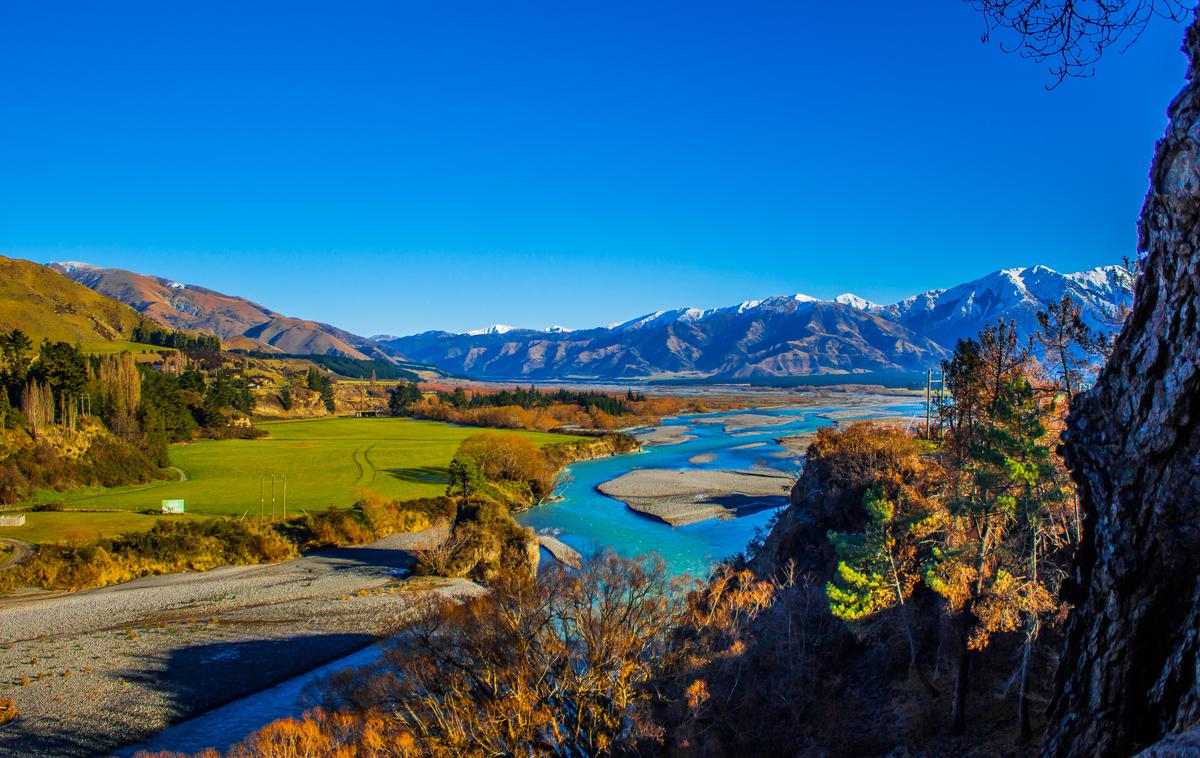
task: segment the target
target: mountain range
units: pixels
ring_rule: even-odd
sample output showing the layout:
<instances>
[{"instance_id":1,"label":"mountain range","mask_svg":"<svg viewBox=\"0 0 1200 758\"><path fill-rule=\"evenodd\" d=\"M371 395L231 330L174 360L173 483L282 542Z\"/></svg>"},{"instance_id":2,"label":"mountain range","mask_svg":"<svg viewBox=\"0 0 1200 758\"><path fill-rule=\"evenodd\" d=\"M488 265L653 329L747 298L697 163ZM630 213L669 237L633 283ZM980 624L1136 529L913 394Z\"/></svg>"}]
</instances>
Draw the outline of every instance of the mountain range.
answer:
<instances>
[{"instance_id":1,"label":"mountain range","mask_svg":"<svg viewBox=\"0 0 1200 758\"><path fill-rule=\"evenodd\" d=\"M104 268L80 262L55 262L47 265L82 285L128 305L158 323L171 328L204 332L218 336L227 347L299 355L339 355L352 358L393 360L396 356L373 341L323 323L285 316L242 297L224 294L204 287L114 268Z\"/></svg>"},{"instance_id":2,"label":"mountain range","mask_svg":"<svg viewBox=\"0 0 1200 758\"><path fill-rule=\"evenodd\" d=\"M1043 266L1002 270L946 290L931 290L890 305L879 305L847 292L827 302L807 295L775 296L714 309L683 308L654 312L611 326L584 330L520 329L505 325L459 334L435 331L401 338L376 337L381 343L413 359L455 373L494 379L631 378L666 376L738 380L789 375L922 370L947 357L958 339L975 336L985 325L1004 319L1015 322L1020 333L1030 335L1037 331L1036 313L1066 295L1082 305L1085 319L1095 329L1111 331L1110 314L1131 298L1131 277L1125 269L1113 265L1073 274L1061 274Z\"/></svg>"},{"instance_id":3,"label":"mountain range","mask_svg":"<svg viewBox=\"0 0 1200 758\"><path fill-rule=\"evenodd\" d=\"M75 281L122 302L163 325L217 334L228 346L296 354L320 354L421 362L449 373L481 379L508 380L683 378L733 380L815 374L843 374L924 370L947 357L958 339L975 335L986 325L1004 319L1013 321L1026 336L1037 331L1036 313L1066 295L1081 304L1088 325L1103 331L1112 330L1110 314L1130 299L1132 280L1126 269L1110 266L1065 275L1043 266L1006 269L948 289L930 290L889 305L876 304L849 292L827 301L802 294L773 296L714 309L681 308L658 311L604 327L527 329L500 324L463 333L430 331L415 335L362 337L326 324L285 316L244 298L163 278L81 263L51 263L51 267Z\"/></svg>"}]
</instances>

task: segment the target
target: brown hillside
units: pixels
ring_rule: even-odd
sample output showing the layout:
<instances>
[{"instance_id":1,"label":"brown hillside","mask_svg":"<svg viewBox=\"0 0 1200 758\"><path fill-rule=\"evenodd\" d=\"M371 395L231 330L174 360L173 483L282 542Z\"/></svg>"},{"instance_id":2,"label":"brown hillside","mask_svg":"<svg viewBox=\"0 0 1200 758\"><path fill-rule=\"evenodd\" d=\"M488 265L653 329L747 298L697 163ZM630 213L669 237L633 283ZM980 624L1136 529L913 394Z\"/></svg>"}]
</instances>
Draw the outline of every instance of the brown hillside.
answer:
<instances>
[{"instance_id":1,"label":"brown hillside","mask_svg":"<svg viewBox=\"0 0 1200 758\"><path fill-rule=\"evenodd\" d=\"M0 257L0 330L21 329L37 343L44 339L77 343L85 347L113 341L130 339L132 330L146 319L130 307L73 281L54 270L31 261Z\"/></svg>"},{"instance_id":2,"label":"brown hillside","mask_svg":"<svg viewBox=\"0 0 1200 758\"><path fill-rule=\"evenodd\" d=\"M83 263L52 263L51 266L80 284L128 305L164 326L214 334L233 347L274 351L292 354L329 354L361 359L379 357L377 349L370 341L323 323L287 317L244 298L228 295L202 287L114 268L103 268Z\"/></svg>"}]
</instances>

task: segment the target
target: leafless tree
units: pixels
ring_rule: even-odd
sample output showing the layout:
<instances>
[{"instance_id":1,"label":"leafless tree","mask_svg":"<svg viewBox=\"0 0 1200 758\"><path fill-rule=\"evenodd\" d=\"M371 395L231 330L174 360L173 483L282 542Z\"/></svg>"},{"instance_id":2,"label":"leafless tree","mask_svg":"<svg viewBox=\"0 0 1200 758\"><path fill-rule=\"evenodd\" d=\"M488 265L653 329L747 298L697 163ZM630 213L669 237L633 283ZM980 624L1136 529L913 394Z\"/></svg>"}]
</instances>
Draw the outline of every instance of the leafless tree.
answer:
<instances>
[{"instance_id":1,"label":"leafless tree","mask_svg":"<svg viewBox=\"0 0 1200 758\"><path fill-rule=\"evenodd\" d=\"M1094 67L1106 49L1116 45L1122 52L1138 39L1153 18L1160 17L1182 22L1194 4L1191 0L966 0L983 15L987 26L982 38L986 43L998 31L1015 39L1001 41L1002 49L1048 65L1054 87L1068 77L1091 77L1094 73Z\"/></svg>"}]
</instances>

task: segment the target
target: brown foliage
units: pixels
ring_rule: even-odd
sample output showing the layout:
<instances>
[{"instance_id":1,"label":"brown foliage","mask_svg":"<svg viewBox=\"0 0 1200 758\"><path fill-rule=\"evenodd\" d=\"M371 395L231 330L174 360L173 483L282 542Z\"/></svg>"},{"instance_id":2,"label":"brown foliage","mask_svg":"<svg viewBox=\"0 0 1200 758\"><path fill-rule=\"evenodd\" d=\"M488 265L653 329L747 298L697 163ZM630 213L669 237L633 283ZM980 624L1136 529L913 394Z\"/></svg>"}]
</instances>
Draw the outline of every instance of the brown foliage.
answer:
<instances>
[{"instance_id":1,"label":"brown foliage","mask_svg":"<svg viewBox=\"0 0 1200 758\"><path fill-rule=\"evenodd\" d=\"M600 755L631 748L640 740L657 740L661 735L645 718L650 695L645 688L668 655L666 629L676 625L684 610L658 559L625 560L610 553L590 557L577 575L555 567L537 578L524 573L505 573L488 595L460 604L431 601L424 614L386 650L384 665L374 672L358 672L335 697L340 712L315 711L300 721L290 719L274 723L231 752L229 756L378 755L465 756L524 755Z\"/></svg>"}]
</instances>

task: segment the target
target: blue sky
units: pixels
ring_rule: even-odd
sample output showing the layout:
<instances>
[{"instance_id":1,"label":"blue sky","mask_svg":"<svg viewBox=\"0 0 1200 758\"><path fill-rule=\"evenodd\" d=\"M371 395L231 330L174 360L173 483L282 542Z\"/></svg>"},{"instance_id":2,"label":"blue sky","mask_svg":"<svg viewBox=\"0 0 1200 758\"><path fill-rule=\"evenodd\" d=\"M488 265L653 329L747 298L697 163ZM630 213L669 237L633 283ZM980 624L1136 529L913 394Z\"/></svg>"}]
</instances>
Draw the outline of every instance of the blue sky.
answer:
<instances>
[{"instance_id":1,"label":"blue sky","mask_svg":"<svg viewBox=\"0 0 1200 758\"><path fill-rule=\"evenodd\" d=\"M966 280L999 268L1039 263L1070 271L1112 262L1131 252L1153 144L1165 126L1165 107L1183 82L1182 27L1159 21L1127 54L1106 56L1093 79L1070 81L1048 93L1045 68L981 43L982 21L966 4L949 0L925 14L899 3L268 3L0 3L0 253L39 260L82 260L170 277L249 297L282 312L330 322L359 333L459 330L490 324L592 326L667 307L708 307L797 290L825 298L849 290L881 302Z\"/></svg>"}]
</instances>

